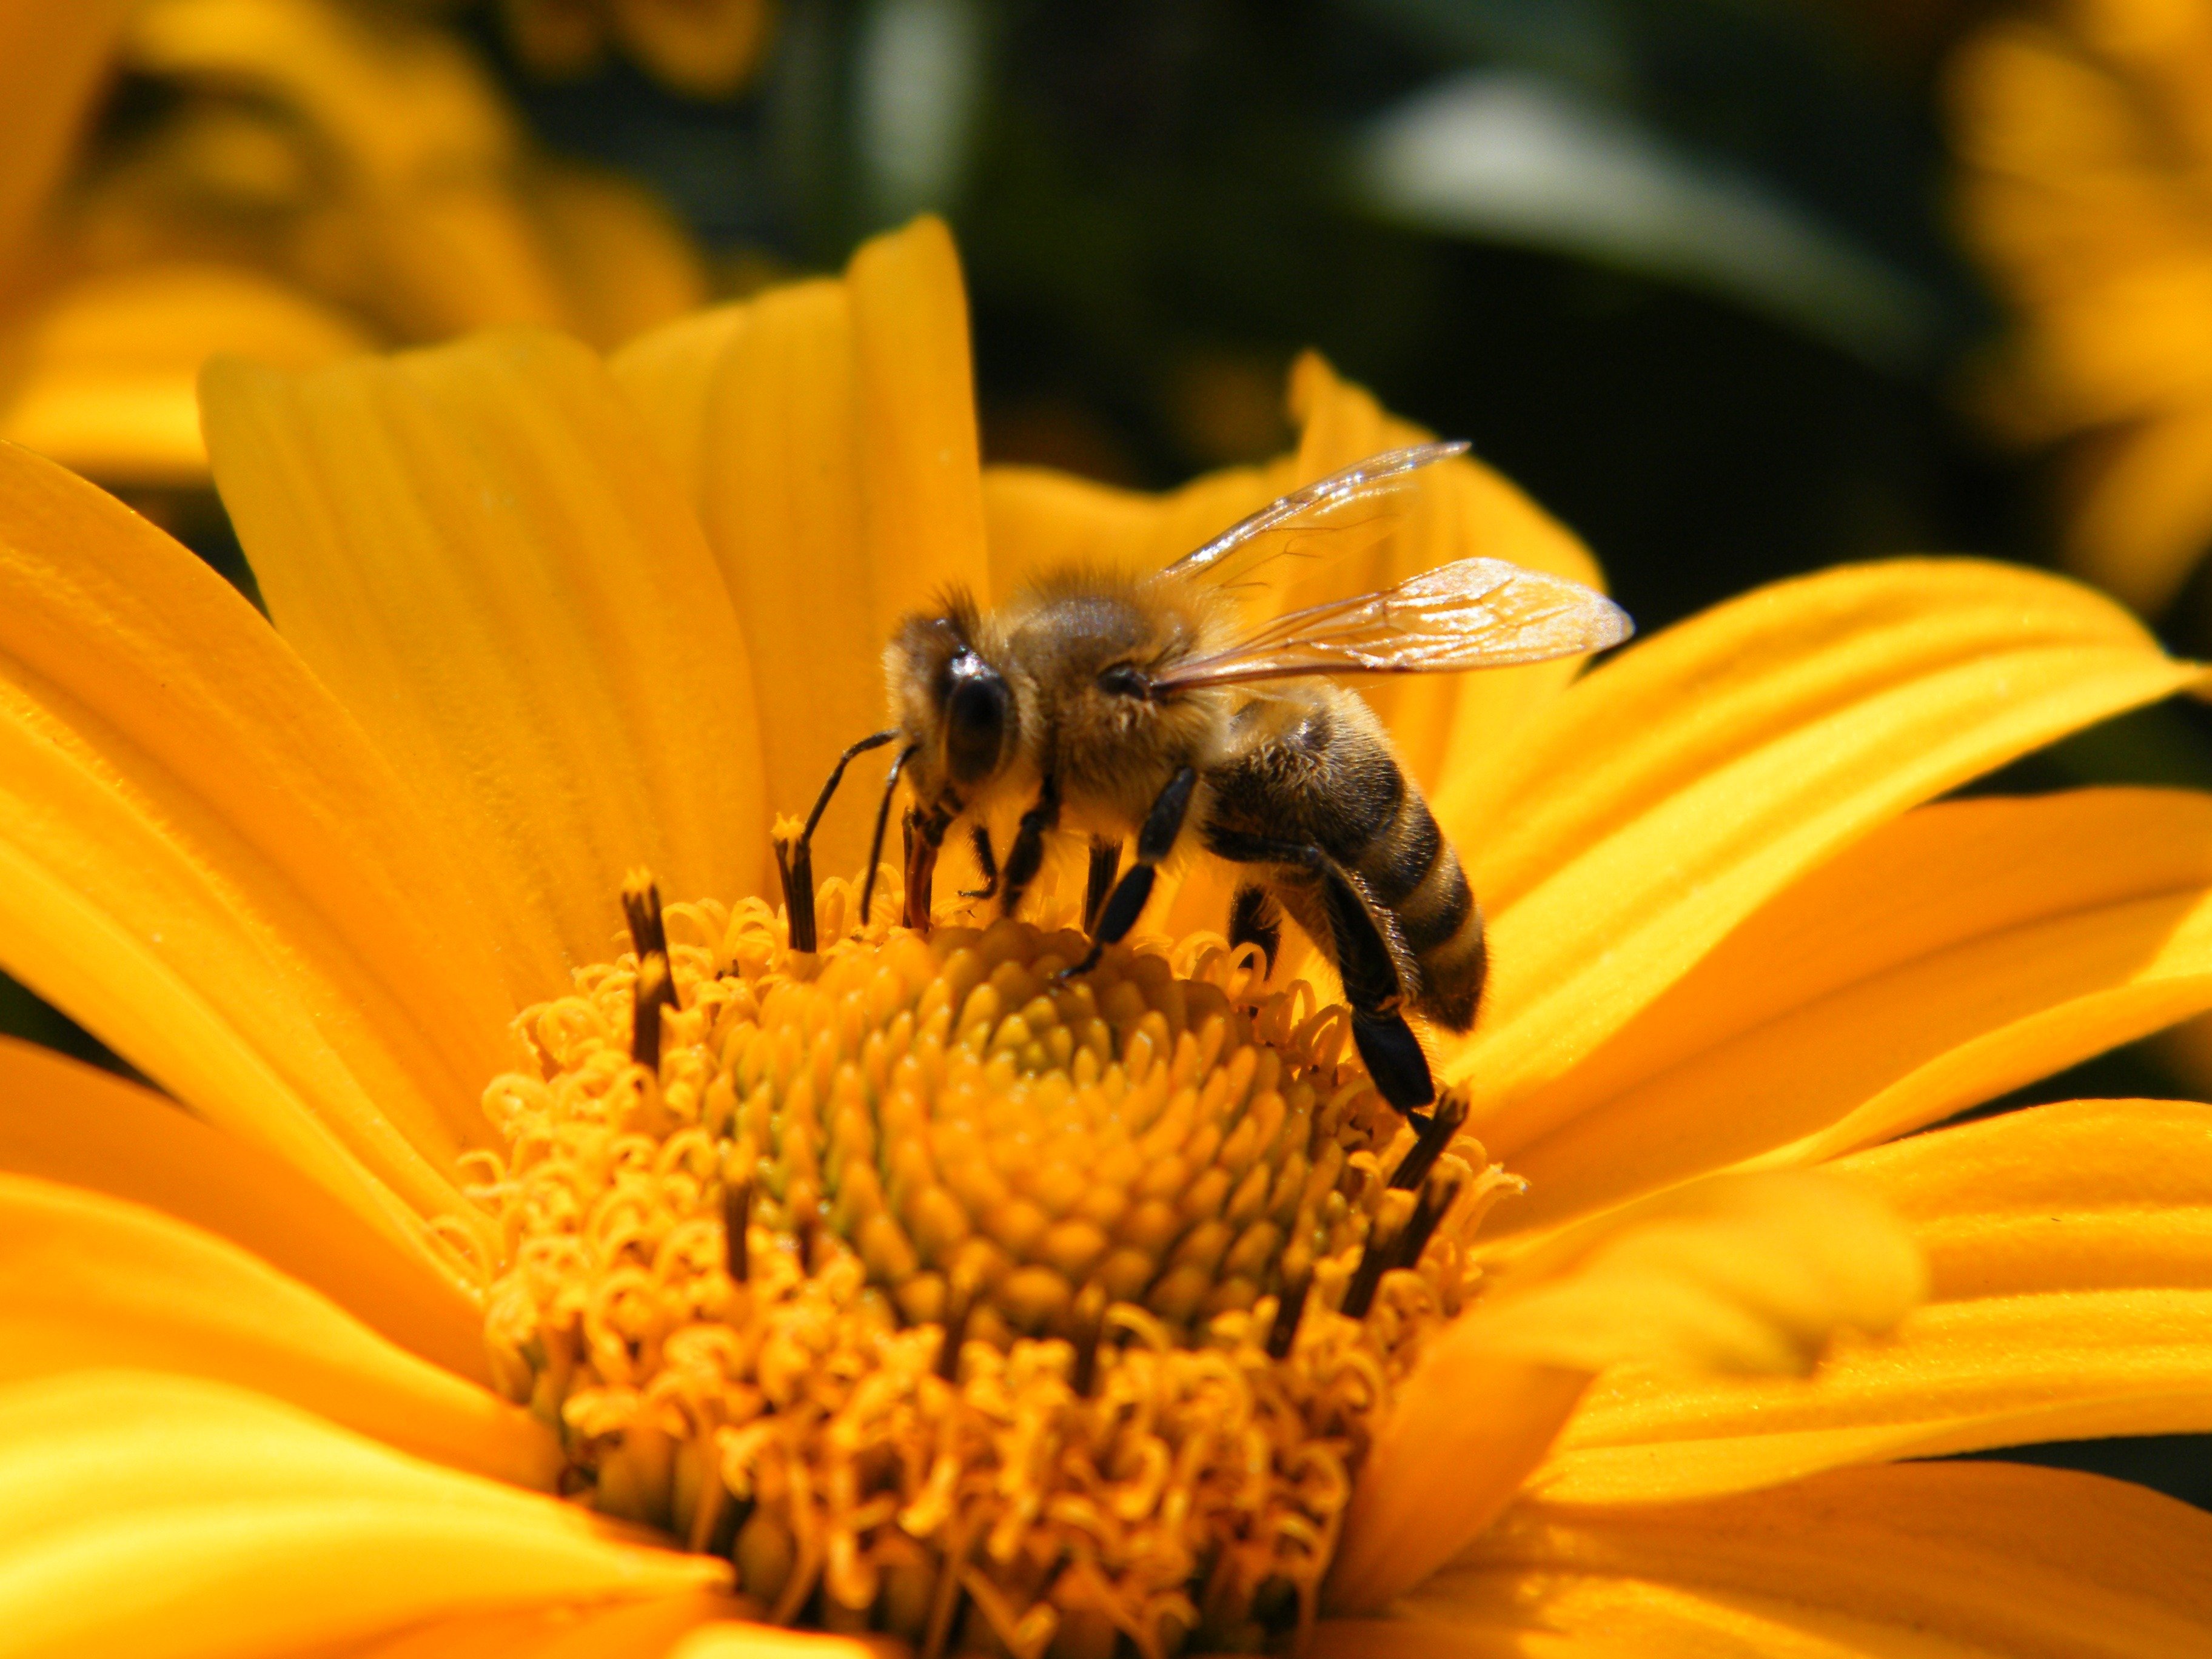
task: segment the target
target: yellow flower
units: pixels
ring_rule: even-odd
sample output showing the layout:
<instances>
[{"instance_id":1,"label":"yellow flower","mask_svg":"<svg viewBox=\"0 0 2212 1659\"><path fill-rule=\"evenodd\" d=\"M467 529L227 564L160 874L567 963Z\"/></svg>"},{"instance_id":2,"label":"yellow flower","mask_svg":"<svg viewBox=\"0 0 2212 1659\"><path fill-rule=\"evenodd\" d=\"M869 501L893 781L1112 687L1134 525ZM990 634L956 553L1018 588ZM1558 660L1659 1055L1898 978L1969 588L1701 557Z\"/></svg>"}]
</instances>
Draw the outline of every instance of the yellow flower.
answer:
<instances>
[{"instance_id":1,"label":"yellow flower","mask_svg":"<svg viewBox=\"0 0 2212 1659\"><path fill-rule=\"evenodd\" d=\"M299 374L226 363L206 383L210 452L276 628L154 528L48 462L0 449L0 963L85 1023L183 1105L22 1045L0 1045L0 1625L18 1652L756 1654L821 1644L758 1619L1041 1655L1310 1641L1317 1653L2185 1653L2204 1643L2212 1520L2125 1483L2020 1466L1899 1461L2028 1440L2212 1427L2212 1117L2190 1103L2075 1103L1910 1133L2212 1002L2212 801L2157 790L1919 804L2069 729L2199 684L2109 601L2054 577L1972 561L1904 561L1832 571L1751 594L1578 673L1559 664L1384 688L1375 699L1489 902L1498 971L1477 1034L1436 1056L1472 1107L1425 1142L1378 1107L1310 981L1219 945L1221 888L1200 860L1148 921L1170 935L1054 989L1068 901L1039 887L1041 921L968 927L951 895L930 939L853 916L848 878L823 884L822 953L790 953L767 892L772 814L810 799L835 749L880 718L878 652L894 617L952 580L988 594L1066 557L1157 563L1282 488L1410 434L1316 361L1297 372L1298 453L1155 499L977 463L960 280L945 232L928 221L863 248L847 273L684 319L608 359L537 330ZM1490 472L1453 462L1359 581L1480 550L1590 574L1575 541ZM860 803L824 842L822 867L852 869Z\"/></svg>"},{"instance_id":2,"label":"yellow flower","mask_svg":"<svg viewBox=\"0 0 2212 1659\"><path fill-rule=\"evenodd\" d=\"M516 52L532 70L547 76L575 75L597 64L610 36L665 84L700 97L727 94L744 84L757 69L773 32L774 8L769 0L501 0L500 9Z\"/></svg>"},{"instance_id":3,"label":"yellow flower","mask_svg":"<svg viewBox=\"0 0 2212 1659\"><path fill-rule=\"evenodd\" d=\"M1951 68L1952 132L1962 169L1959 201L1965 229L2019 317L2018 335L1985 403L1996 423L2027 442L2070 440L2065 553L2072 567L2148 614L2171 601L2212 539L2212 14L2165 0L2063 0L2032 14L1995 22L1962 46Z\"/></svg>"},{"instance_id":4,"label":"yellow flower","mask_svg":"<svg viewBox=\"0 0 2212 1659\"><path fill-rule=\"evenodd\" d=\"M222 349L301 368L384 343L439 339L494 323L544 323L607 345L698 305L706 289L701 258L679 228L636 186L538 153L483 68L455 38L396 10L336 0L160 0L55 7L39 0L0 3L0 94L10 98L9 146L0 158L0 434L107 481L141 487L205 480L194 389L199 364ZM95 97L118 70L160 89L143 118L83 135Z\"/></svg>"}]
</instances>

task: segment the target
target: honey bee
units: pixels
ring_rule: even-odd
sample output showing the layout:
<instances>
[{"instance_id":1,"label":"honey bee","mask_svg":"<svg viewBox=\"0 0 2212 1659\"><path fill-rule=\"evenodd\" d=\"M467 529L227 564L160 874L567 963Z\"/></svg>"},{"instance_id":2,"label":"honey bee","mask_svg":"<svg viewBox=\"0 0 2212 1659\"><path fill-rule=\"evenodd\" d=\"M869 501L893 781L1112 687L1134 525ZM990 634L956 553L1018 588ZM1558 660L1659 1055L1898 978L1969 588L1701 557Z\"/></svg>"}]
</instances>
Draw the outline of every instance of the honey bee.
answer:
<instances>
[{"instance_id":1,"label":"honey bee","mask_svg":"<svg viewBox=\"0 0 2212 1659\"><path fill-rule=\"evenodd\" d=\"M990 611L963 591L902 623L884 655L894 726L853 745L839 761L788 863L805 872L805 844L852 758L900 741L878 816L860 914L866 920L891 801L902 775L912 789L905 859L906 925L928 927L938 852L955 823L968 819L988 898L1012 916L1040 869L1048 834L1078 828L1093 838L1085 920L1093 939L1078 975L1133 928L1152 894L1158 866L1187 838L1249 872L1229 917L1231 942L1255 942L1273 962L1284 911L1328 957L1340 975L1355 1043L1382 1098L1411 1115L1435 1097L1430 1066L1407 1014L1457 1032L1474 1024L1487 969L1482 917L1459 860L1367 705L1336 677L1450 672L1528 663L1608 647L1632 631L1626 613L1588 586L1491 558L1466 558L1376 592L1251 623L1241 596L1300 565L1372 546L1404 519L1419 471L1464 450L1463 443L1431 443L1386 452L1280 498L1162 570L1140 576L1076 567L1041 574ZM786 871L794 943L812 944L811 872L796 883ZM983 825L1007 803L1024 805L1002 864ZM1134 831L1134 860L1120 868L1124 839Z\"/></svg>"}]
</instances>

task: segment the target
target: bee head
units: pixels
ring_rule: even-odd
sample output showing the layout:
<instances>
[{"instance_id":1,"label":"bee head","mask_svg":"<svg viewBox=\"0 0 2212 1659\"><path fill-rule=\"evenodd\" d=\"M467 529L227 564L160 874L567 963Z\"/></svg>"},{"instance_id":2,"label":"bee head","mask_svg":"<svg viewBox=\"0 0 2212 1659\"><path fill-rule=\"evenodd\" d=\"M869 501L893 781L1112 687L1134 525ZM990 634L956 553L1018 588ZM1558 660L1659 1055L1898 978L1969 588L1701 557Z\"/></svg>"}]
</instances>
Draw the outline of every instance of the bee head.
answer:
<instances>
[{"instance_id":1,"label":"bee head","mask_svg":"<svg viewBox=\"0 0 2212 1659\"><path fill-rule=\"evenodd\" d=\"M1013 692L1002 672L977 647L980 618L971 601L957 593L948 596L945 614L909 617L893 640L886 658L887 678L902 725L919 746L915 773L917 787L927 793L934 780L963 791L971 790L1002 769L1015 744L1017 723Z\"/></svg>"},{"instance_id":2,"label":"bee head","mask_svg":"<svg viewBox=\"0 0 2212 1659\"><path fill-rule=\"evenodd\" d=\"M1011 696L1002 675L971 649L963 649L948 658L935 679L943 732L944 762L949 779L957 786L971 788L996 772L1005 751L1010 726Z\"/></svg>"}]
</instances>

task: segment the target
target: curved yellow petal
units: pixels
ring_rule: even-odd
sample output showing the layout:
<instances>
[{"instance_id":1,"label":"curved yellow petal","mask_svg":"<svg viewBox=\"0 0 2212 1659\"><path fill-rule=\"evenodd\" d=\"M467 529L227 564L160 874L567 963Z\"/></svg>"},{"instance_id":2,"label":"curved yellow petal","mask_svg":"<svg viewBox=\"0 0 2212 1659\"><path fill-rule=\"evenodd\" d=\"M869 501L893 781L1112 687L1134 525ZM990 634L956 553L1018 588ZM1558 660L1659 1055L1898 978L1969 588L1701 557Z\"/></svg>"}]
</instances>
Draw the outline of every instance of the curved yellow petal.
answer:
<instances>
[{"instance_id":1,"label":"curved yellow petal","mask_svg":"<svg viewBox=\"0 0 2212 1659\"><path fill-rule=\"evenodd\" d=\"M1353 1610L1380 1607L1457 1553L1502 1510L1593 1376L1624 1362L1650 1362L1680 1372L1803 1372L1840 1331L1881 1332L1893 1327L1924 1293L1925 1272L1917 1251L1884 1207L1851 1183L1817 1171L1715 1177L1563 1234L1523 1260L1480 1303L1430 1343L1361 1468L1329 1585L1332 1605Z\"/></svg>"},{"instance_id":2,"label":"curved yellow petal","mask_svg":"<svg viewBox=\"0 0 2212 1659\"><path fill-rule=\"evenodd\" d=\"M1515 1116L1513 1102L1565 1073L1674 982L1744 918L1790 882L1903 809L2056 736L2197 684L2200 670L2167 659L2127 612L2085 587L2023 568L1972 561L1904 560L1839 568L1775 585L1706 612L1626 652L1573 686L1522 733L1486 795L1512 807L1484 819L1449 796L1439 803L1442 827L1473 860L1474 884L1492 914L1493 974L1483 1024L1443 1068L1476 1091L1475 1129L1485 1137L1524 1141L1534 1127Z\"/></svg>"},{"instance_id":3,"label":"curved yellow petal","mask_svg":"<svg viewBox=\"0 0 2212 1659\"><path fill-rule=\"evenodd\" d=\"M568 965L605 958L620 930L619 884L628 869L650 866L666 896L736 896L757 871L765 816L744 645L699 531L629 404L587 349L554 335L514 329L431 351L351 362L296 377L225 359L210 367L202 393L215 476L278 628L345 702L403 775L477 889L507 991L518 1002L562 992Z\"/></svg>"},{"instance_id":4,"label":"curved yellow petal","mask_svg":"<svg viewBox=\"0 0 2212 1659\"><path fill-rule=\"evenodd\" d=\"M0 1389L0 1620L11 1653L32 1656L128 1653L147 1659L214 1659L237 1653L277 1653L361 1639L458 1613L659 1596L726 1582L726 1564L633 1543L574 1505L422 1463L251 1393L195 1379L130 1372L81 1371Z\"/></svg>"},{"instance_id":5,"label":"curved yellow petal","mask_svg":"<svg viewBox=\"0 0 2212 1659\"><path fill-rule=\"evenodd\" d=\"M276 1152L377 1225L415 1238L411 1216L468 1212L448 1176L456 1146L488 1133L477 1106L484 1079L511 1063L510 1014L468 896L387 763L258 615L203 563L108 496L27 452L0 446L0 962L207 1118Z\"/></svg>"},{"instance_id":6,"label":"curved yellow petal","mask_svg":"<svg viewBox=\"0 0 2212 1659\"><path fill-rule=\"evenodd\" d=\"M726 1620L706 1626L690 1633L669 1651L668 1659L865 1659L872 1654L880 1656L882 1648L862 1640Z\"/></svg>"},{"instance_id":7,"label":"curved yellow petal","mask_svg":"<svg viewBox=\"0 0 2212 1659\"><path fill-rule=\"evenodd\" d=\"M555 1435L526 1412L379 1336L324 1297L227 1241L135 1204L23 1176L0 1174L0 1379L19 1379L106 1366L178 1371L249 1387L428 1458L520 1484L549 1486L562 1464Z\"/></svg>"},{"instance_id":8,"label":"curved yellow petal","mask_svg":"<svg viewBox=\"0 0 2212 1659\"><path fill-rule=\"evenodd\" d=\"M981 592L988 583L965 298L950 234L938 219L926 218L863 245L842 278L799 283L643 337L617 357L614 370L695 490L701 517L746 638L768 769L767 801L777 811L805 813L842 750L887 721L880 655L899 619L955 585ZM814 865L823 874L858 870L874 808L868 782L855 781L823 825ZM765 835L747 835L747 854L765 858Z\"/></svg>"},{"instance_id":9,"label":"curved yellow petal","mask_svg":"<svg viewBox=\"0 0 2212 1659\"><path fill-rule=\"evenodd\" d=\"M1485 1237L1499 1239L1742 1160L1799 1164L1910 1131L2212 1006L2212 799L2195 793L2114 789L1936 804L1885 826L1773 899L1569 1074L1524 1097L1500 1121L1492 1150L1531 1183L1527 1200L1502 1209Z\"/></svg>"},{"instance_id":10,"label":"curved yellow petal","mask_svg":"<svg viewBox=\"0 0 2212 1659\"><path fill-rule=\"evenodd\" d=\"M545 228L526 198L526 136L484 64L450 31L400 8L334 5L318 0L169 0L137 8L127 42L128 66L183 92L223 101L269 125L254 160L275 149L302 178L276 213L238 214L222 228L234 242L255 216L274 222L257 238L258 257L317 291L351 304L401 339L435 340L498 323L567 326L578 320ZM208 184L194 176L192 147L148 149L155 198L188 202ZM132 204L117 215L129 225Z\"/></svg>"},{"instance_id":11,"label":"curved yellow petal","mask_svg":"<svg viewBox=\"0 0 2212 1659\"><path fill-rule=\"evenodd\" d=\"M744 1620L746 1605L728 1594L696 1590L683 1594L581 1608L570 1606L539 1607L492 1613L443 1616L432 1624L345 1650L344 1659L663 1659L695 1628ZM799 1633L754 1625L745 1630L759 1632L769 1642L802 1640ZM854 1648L849 1659L861 1659L861 1650ZM835 1638L812 1638L817 1644Z\"/></svg>"},{"instance_id":12,"label":"curved yellow petal","mask_svg":"<svg viewBox=\"0 0 2212 1659\"><path fill-rule=\"evenodd\" d=\"M1693 1382L1618 1371L1593 1389L1535 1486L1548 1498L1577 1502L1656 1501L1768 1485L1837 1465L2063 1438L2212 1430L2212 1107L2175 1102L2087 1102L2036 1108L1911 1138L1837 1162L1830 1170L1868 1188L1898 1212L1929 1262L1935 1296L1887 1341L1851 1345L1805 1382Z\"/></svg>"},{"instance_id":13,"label":"curved yellow petal","mask_svg":"<svg viewBox=\"0 0 2212 1659\"><path fill-rule=\"evenodd\" d=\"M672 213L641 185L623 176L565 161L538 160L523 174L524 199L532 210L543 246L564 292L568 327L592 343L608 349L702 306L709 295L703 259Z\"/></svg>"},{"instance_id":14,"label":"curved yellow petal","mask_svg":"<svg viewBox=\"0 0 2212 1659\"><path fill-rule=\"evenodd\" d=\"M373 342L356 324L310 298L248 270L198 264L169 264L94 276L65 288L21 323L0 348L19 366L0 383L0 436L110 483L156 484L204 482L208 468L199 417L197 380L202 363L215 352L234 351L288 368L305 368L367 349Z\"/></svg>"},{"instance_id":15,"label":"curved yellow petal","mask_svg":"<svg viewBox=\"0 0 2212 1659\"><path fill-rule=\"evenodd\" d=\"M2140 422L2135 428L2106 440L2094 473L2082 479L2066 537L2065 560L2068 566L2144 613L2155 616L2172 603L2212 539L2212 410L2178 411Z\"/></svg>"},{"instance_id":16,"label":"curved yellow petal","mask_svg":"<svg viewBox=\"0 0 2212 1659\"><path fill-rule=\"evenodd\" d=\"M489 1382L481 1308L449 1278L424 1271L422 1260L324 1195L290 1166L245 1141L210 1128L153 1092L30 1043L0 1037L0 1170L97 1191L143 1205L230 1240L277 1269L325 1295L400 1346L459 1375Z\"/></svg>"},{"instance_id":17,"label":"curved yellow petal","mask_svg":"<svg viewBox=\"0 0 2212 1659\"><path fill-rule=\"evenodd\" d=\"M1414 1659L1414 1656L1511 1654L1537 1659L1633 1655L1641 1659L1858 1659L1875 1654L1888 1659L2185 1659L2212 1645L2212 1583L2199 1565L2212 1555L2212 1516L2126 1482L2060 1470L1971 1463L1904 1466L1832 1474L1774 1492L1698 1504L1592 1512L1532 1504L1518 1507L1468 1553L1383 1620L1324 1621L1315 1650L1320 1659Z\"/></svg>"}]
</instances>

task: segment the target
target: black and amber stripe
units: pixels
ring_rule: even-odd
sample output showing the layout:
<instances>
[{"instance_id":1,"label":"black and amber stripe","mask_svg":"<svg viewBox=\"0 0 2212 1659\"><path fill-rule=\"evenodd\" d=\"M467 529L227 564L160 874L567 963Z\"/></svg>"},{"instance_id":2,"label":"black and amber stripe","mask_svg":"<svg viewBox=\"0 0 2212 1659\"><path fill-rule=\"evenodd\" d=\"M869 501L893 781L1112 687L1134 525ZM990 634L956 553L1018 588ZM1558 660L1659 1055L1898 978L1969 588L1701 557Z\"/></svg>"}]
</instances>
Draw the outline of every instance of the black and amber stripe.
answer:
<instances>
[{"instance_id":1,"label":"black and amber stripe","mask_svg":"<svg viewBox=\"0 0 2212 1659\"><path fill-rule=\"evenodd\" d=\"M1449 1030L1464 1030L1474 1023L1487 968L1482 917L1460 863L1420 795L1400 777L1389 819L1355 852L1347 849L1342 860L1359 876L1374 903L1396 917L1405 945L1419 969L1420 984L1411 1000L1420 1013Z\"/></svg>"}]
</instances>

